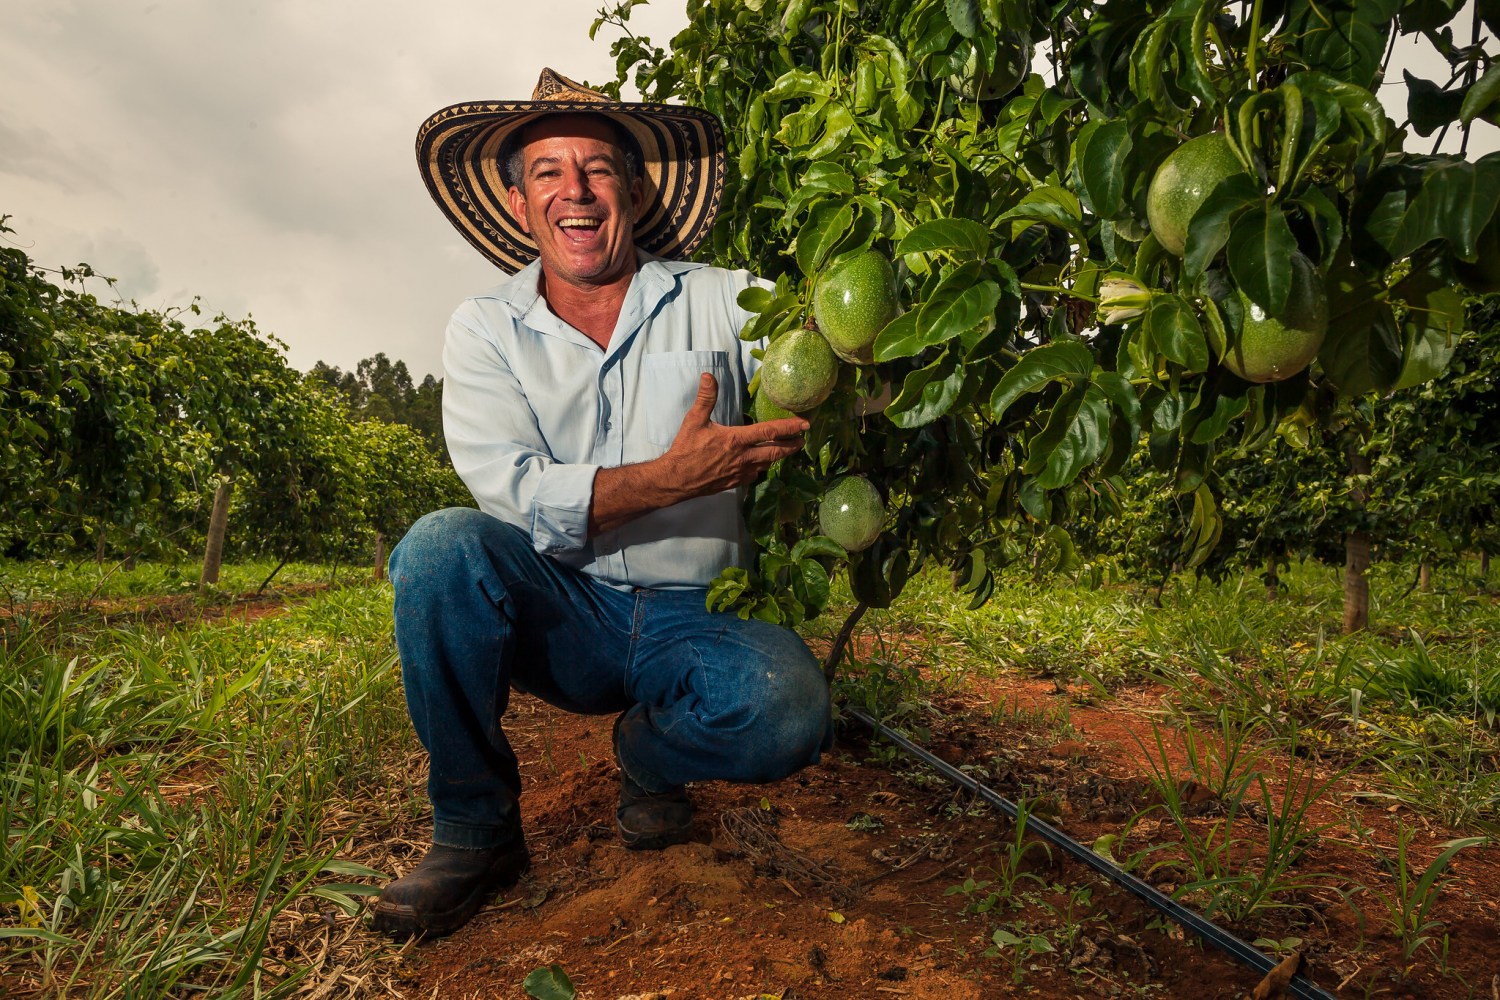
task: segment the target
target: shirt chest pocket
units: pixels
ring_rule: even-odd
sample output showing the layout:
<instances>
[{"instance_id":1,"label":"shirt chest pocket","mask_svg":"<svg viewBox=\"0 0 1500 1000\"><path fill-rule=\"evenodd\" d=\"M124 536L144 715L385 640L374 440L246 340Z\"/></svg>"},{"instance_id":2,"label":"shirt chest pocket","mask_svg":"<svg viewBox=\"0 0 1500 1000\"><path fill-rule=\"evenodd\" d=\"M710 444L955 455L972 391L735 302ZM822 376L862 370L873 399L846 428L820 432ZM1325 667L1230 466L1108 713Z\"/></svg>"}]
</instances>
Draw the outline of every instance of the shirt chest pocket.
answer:
<instances>
[{"instance_id":1,"label":"shirt chest pocket","mask_svg":"<svg viewBox=\"0 0 1500 1000\"><path fill-rule=\"evenodd\" d=\"M720 391L711 418L716 423L734 425L741 422L741 388L733 375L729 353L721 351L692 351L650 354L643 357L637 404L644 409L647 432L652 444L664 450L672 443L688 410L692 407L698 392L700 375L706 372L715 377Z\"/></svg>"}]
</instances>

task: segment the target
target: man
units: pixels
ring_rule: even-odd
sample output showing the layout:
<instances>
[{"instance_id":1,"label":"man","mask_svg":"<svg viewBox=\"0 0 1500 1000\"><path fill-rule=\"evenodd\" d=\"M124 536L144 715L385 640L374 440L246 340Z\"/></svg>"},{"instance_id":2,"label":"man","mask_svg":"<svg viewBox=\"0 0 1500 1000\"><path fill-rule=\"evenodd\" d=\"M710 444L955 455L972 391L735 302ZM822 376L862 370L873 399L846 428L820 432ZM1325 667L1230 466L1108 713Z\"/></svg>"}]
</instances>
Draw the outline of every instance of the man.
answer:
<instances>
[{"instance_id":1,"label":"man","mask_svg":"<svg viewBox=\"0 0 1500 1000\"><path fill-rule=\"evenodd\" d=\"M409 712L432 761L433 847L415 870L388 886L375 905L375 927L395 935L441 935L460 927L500 888L514 883L530 862L521 829L519 767L500 724L511 686L573 712L616 715L613 738L621 782L616 826L627 848L657 849L689 839L692 809L683 785L710 779L757 782L777 780L818 759L829 735L829 702L818 663L793 631L705 610L705 588L724 567L748 561L748 543L740 516L741 491L773 462L799 450L807 424L797 417L743 426L740 405L755 362L737 334L748 316L735 301L752 276L656 256L688 254L712 226L724 158L718 121L696 108L614 102L548 70L531 102L459 105L432 116L418 137L419 160L437 203L472 243L514 277L458 307L445 342L444 426L450 456L481 508L444 510L420 519L391 555L397 637Z\"/></svg>"}]
</instances>

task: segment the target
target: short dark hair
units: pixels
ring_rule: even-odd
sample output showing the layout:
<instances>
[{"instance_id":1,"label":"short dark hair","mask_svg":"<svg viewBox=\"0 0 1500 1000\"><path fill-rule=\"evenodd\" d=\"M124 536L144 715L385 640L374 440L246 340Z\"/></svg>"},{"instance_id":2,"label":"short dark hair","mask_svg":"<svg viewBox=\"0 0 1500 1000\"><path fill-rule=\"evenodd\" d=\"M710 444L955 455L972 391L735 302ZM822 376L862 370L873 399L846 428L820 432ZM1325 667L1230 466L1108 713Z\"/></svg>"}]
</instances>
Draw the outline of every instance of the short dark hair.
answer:
<instances>
[{"instance_id":1,"label":"short dark hair","mask_svg":"<svg viewBox=\"0 0 1500 1000\"><path fill-rule=\"evenodd\" d=\"M524 148L527 134L535 127L551 118L567 115L571 117L591 119L603 123L614 135L615 144L622 152L627 180L642 176L642 157L638 144L627 128L610 116L592 112L563 112L540 116L512 132L502 144L497 157L501 172L502 180L507 188L520 187L524 190Z\"/></svg>"}]
</instances>

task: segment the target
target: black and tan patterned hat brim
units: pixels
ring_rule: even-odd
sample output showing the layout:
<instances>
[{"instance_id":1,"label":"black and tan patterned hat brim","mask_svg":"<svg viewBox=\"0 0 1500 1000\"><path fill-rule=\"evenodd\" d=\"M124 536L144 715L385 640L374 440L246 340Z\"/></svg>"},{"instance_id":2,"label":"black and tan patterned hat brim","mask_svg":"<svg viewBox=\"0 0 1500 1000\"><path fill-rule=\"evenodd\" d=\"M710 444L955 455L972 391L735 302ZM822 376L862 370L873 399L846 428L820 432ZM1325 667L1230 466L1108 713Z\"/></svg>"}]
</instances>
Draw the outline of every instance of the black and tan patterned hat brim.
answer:
<instances>
[{"instance_id":1,"label":"black and tan patterned hat brim","mask_svg":"<svg viewBox=\"0 0 1500 1000\"><path fill-rule=\"evenodd\" d=\"M581 112L606 115L625 127L642 152L645 207L635 229L635 244L651 253L668 258L688 257L708 235L719 209L725 163L722 126L714 114L694 107L592 100L572 101L533 100L512 102L478 102L453 105L434 114L421 126L416 143L417 162L431 195L452 223L475 248L508 273L513 273L537 258L537 247L509 212L499 154L508 136L542 115Z\"/></svg>"}]
</instances>

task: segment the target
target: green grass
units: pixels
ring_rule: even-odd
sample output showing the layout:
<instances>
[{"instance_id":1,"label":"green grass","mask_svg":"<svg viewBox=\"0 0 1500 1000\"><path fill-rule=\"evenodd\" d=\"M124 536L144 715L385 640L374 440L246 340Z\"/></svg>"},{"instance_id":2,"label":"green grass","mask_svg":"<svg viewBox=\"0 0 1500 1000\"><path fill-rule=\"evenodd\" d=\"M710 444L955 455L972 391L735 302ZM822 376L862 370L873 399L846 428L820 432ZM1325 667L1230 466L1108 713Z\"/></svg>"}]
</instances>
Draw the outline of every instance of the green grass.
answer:
<instances>
[{"instance_id":1,"label":"green grass","mask_svg":"<svg viewBox=\"0 0 1500 1000\"><path fill-rule=\"evenodd\" d=\"M91 561L35 560L21 562L0 559L0 607L22 608L35 603L67 603L196 592L202 563L191 560L164 563L142 562L129 569L117 562L95 563ZM277 560L258 560L224 564L215 590L222 595L254 592L276 567ZM270 589L298 584L327 583L334 579L334 567L290 561L276 573ZM340 566L336 580L348 583L366 579L371 575L365 567Z\"/></svg>"},{"instance_id":2,"label":"green grass","mask_svg":"<svg viewBox=\"0 0 1500 1000\"><path fill-rule=\"evenodd\" d=\"M0 628L0 992L77 997L288 995L306 987L329 951L303 947L304 927L349 926L384 863L378 830L415 825L426 803L405 765L417 747L405 711L391 635L389 588L348 567L342 589L323 591L280 614L252 621L201 618L188 606L171 623L106 618L91 600L179 594L196 586L195 566L134 567L0 563L0 581L11 602ZM1470 579L1439 577L1434 593L1406 592L1407 568L1383 567L1375 578L1375 630L1341 637L1337 572L1307 564L1287 572L1280 601L1270 602L1253 578L1221 585L1177 580L1161 594L1121 586L1092 590L1017 574L1002 578L989 605L972 612L940 573L922 574L894 608L870 612L839 683L840 692L920 732L936 694L960 690L971 677L1015 670L1102 703L1123 685L1156 684L1179 726L1194 723L1207 737L1194 745L1193 775L1256 806L1259 835L1231 816L1217 834L1167 814L1180 856L1196 860L1193 883L1221 913L1242 917L1277 908L1302 879L1287 869L1317 830L1304 798L1274 798L1267 786L1303 787L1310 773L1294 754L1278 765L1265 752L1290 746L1371 780L1370 792L1460 829L1491 830L1500 822L1500 742L1497 737L1499 603ZM254 589L272 566L227 566L219 594ZM1424 906L1392 903L1414 943L1432 938ZM809 634L831 637L853 604L845 589ZM327 582L327 567L284 567L278 583ZM1257 866L1244 868L1246 835L1260 843Z\"/></svg>"},{"instance_id":3,"label":"green grass","mask_svg":"<svg viewBox=\"0 0 1500 1000\"><path fill-rule=\"evenodd\" d=\"M51 622L45 632L11 621L0 656L0 825L7 833L0 859L0 984L56 996L281 995L292 990L307 966L270 951L309 904L351 916L368 886L346 881L380 874L353 861L350 841L360 827L349 810L389 800L380 763L394 752L403 759L412 741L390 634L389 591L381 586L326 592L280 615L247 624L230 619L165 628L147 626L101 629L86 614ZM86 569L58 580L88 580Z\"/></svg>"},{"instance_id":4,"label":"green grass","mask_svg":"<svg viewBox=\"0 0 1500 1000\"><path fill-rule=\"evenodd\" d=\"M1182 718L1219 721L1226 711L1239 726L1254 725L1264 739L1284 745L1294 738L1341 766L1365 759L1385 777L1385 794L1458 828L1494 831L1500 820L1500 600L1477 577L1476 561L1437 575L1432 593L1414 589L1415 567L1380 563L1372 571L1371 631L1342 636L1342 595L1339 569L1307 561L1284 572L1279 599L1269 601L1259 580L1249 575L1219 584L1178 577L1163 590L1159 607L1151 590L1118 586L1087 589L1064 579L1037 580L1021 572L999 578L991 601L976 611L967 610L968 597L951 592L945 573L927 572L912 581L895 607L867 614L868 628L881 642L873 673L869 658L852 660L843 670L842 689L861 702L919 707L931 693L962 684L963 677L1011 672L1050 679L1061 690L1098 698L1125 684L1148 682L1166 686L1165 706ZM845 593L809 634L830 636L853 604Z\"/></svg>"}]
</instances>

